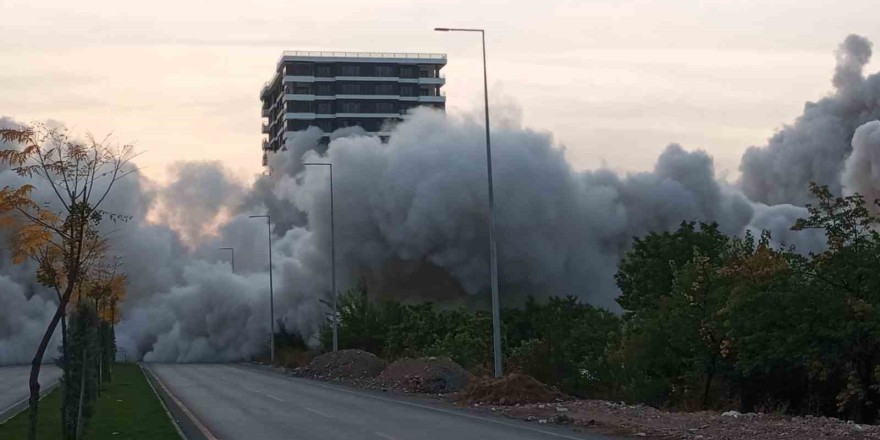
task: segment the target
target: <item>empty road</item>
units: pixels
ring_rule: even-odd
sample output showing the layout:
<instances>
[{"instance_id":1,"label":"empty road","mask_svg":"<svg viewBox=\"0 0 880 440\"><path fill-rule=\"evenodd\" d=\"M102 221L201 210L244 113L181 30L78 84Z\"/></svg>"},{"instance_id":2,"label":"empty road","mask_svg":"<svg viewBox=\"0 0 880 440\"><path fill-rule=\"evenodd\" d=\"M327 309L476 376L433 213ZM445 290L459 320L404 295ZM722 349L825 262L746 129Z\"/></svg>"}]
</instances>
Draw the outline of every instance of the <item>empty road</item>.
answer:
<instances>
[{"instance_id":1,"label":"empty road","mask_svg":"<svg viewBox=\"0 0 880 440\"><path fill-rule=\"evenodd\" d=\"M23 366L6 366L0 367L0 423L24 406L29 395L29 387L28 383L31 365ZM61 370L54 365L44 364L41 368L40 380L41 390L45 391L51 386L58 382L61 375Z\"/></svg>"},{"instance_id":2,"label":"empty road","mask_svg":"<svg viewBox=\"0 0 880 440\"><path fill-rule=\"evenodd\" d=\"M162 386L197 419L201 436L210 440L370 439L379 440L418 440L461 439L503 440L607 439L611 438L574 432L571 428L532 424L501 418L485 417L449 407L391 398L379 392L361 391L334 385L290 377L246 366L222 364L151 364L146 366L159 378Z\"/></svg>"}]
</instances>

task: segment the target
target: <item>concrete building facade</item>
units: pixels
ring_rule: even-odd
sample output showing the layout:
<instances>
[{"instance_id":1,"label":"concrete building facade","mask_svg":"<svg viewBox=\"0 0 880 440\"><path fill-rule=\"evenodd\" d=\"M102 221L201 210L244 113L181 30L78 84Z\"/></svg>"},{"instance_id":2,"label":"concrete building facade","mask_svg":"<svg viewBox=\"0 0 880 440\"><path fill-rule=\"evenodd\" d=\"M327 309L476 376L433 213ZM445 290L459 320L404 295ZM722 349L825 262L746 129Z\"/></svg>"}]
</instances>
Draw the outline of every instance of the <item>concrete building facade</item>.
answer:
<instances>
[{"instance_id":1,"label":"concrete building facade","mask_svg":"<svg viewBox=\"0 0 880 440\"><path fill-rule=\"evenodd\" d=\"M370 133L383 136L390 125L407 117L407 112L415 107L423 105L445 110L445 97L442 91L445 80L441 72L446 63L446 54L285 51L278 62L275 75L261 90L263 125L263 160L266 164L266 154L283 148L290 133L316 126L324 131L326 140L335 129L357 126Z\"/></svg>"}]
</instances>

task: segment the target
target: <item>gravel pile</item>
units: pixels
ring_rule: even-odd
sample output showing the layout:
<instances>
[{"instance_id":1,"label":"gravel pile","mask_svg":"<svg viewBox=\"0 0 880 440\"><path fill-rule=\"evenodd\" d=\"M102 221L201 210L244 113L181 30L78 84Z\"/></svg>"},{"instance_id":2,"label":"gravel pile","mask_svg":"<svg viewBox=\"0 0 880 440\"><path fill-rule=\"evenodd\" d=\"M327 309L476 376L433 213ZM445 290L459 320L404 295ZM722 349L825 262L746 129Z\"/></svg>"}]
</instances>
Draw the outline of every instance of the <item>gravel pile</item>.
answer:
<instances>
[{"instance_id":1,"label":"gravel pile","mask_svg":"<svg viewBox=\"0 0 880 440\"><path fill-rule=\"evenodd\" d=\"M509 405L544 402L554 402L568 397L527 375L514 373L501 378L474 382L464 392L463 399L470 403L486 404Z\"/></svg>"},{"instance_id":2,"label":"gravel pile","mask_svg":"<svg viewBox=\"0 0 880 440\"><path fill-rule=\"evenodd\" d=\"M837 419L820 417L789 417L771 414L743 414L733 411L722 413L712 412L672 413L641 405L628 405L596 400L578 400L567 402L557 402L549 404L523 404L515 406L480 408L498 415L539 423L551 423L571 425L575 428L598 432L629 435L637 438L697 440L760 440L781 439L826 440L849 440L880 439L880 426L862 425Z\"/></svg>"},{"instance_id":3,"label":"gravel pile","mask_svg":"<svg viewBox=\"0 0 880 440\"><path fill-rule=\"evenodd\" d=\"M327 380L376 378L385 368L385 362L372 354L361 350L349 349L323 354L314 358L307 366L296 370L297 375L312 378Z\"/></svg>"},{"instance_id":4,"label":"gravel pile","mask_svg":"<svg viewBox=\"0 0 880 440\"><path fill-rule=\"evenodd\" d=\"M416 359L401 359L390 364L379 376L379 381L387 386L409 392L428 393L446 393L458 391L467 384L469 375L464 368L447 357L428 357Z\"/></svg>"}]
</instances>

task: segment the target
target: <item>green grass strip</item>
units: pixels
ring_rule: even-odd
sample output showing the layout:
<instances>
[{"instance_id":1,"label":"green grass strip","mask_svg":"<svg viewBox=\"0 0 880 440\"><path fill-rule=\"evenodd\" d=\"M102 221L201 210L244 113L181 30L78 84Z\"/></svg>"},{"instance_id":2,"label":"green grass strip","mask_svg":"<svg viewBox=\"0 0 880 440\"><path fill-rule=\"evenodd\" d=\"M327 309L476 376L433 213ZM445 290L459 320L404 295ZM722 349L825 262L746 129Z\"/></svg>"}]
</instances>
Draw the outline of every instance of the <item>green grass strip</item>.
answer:
<instances>
[{"instance_id":1,"label":"green grass strip","mask_svg":"<svg viewBox=\"0 0 880 440\"><path fill-rule=\"evenodd\" d=\"M39 414L37 430L37 438L41 440L51 440L61 439L61 409L62 391L60 386L40 400L39 405ZM28 438L29 419L28 418L28 410L26 409L6 422L0 425L0 439L5 440L24 440Z\"/></svg>"},{"instance_id":2,"label":"green grass strip","mask_svg":"<svg viewBox=\"0 0 880 440\"><path fill-rule=\"evenodd\" d=\"M89 422L86 432L85 440L126 440L130 439L145 440L181 440L167 414L146 379L139 366L135 364L116 364L113 371L113 383L106 385L98 400L95 414Z\"/></svg>"},{"instance_id":3,"label":"green grass strip","mask_svg":"<svg viewBox=\"0 0 880 440\"><path fill-rule=\"evenodd\" d=\"M96 411L88 423L83 440L181 440L167 414L137 364L115 364L114 369L113 382L105 384L96 404ZM60 387L40 401L40 413L38 431L38 440L56 440L61 438L61 424L60 420L62 391ZM0 426L0 439L7 440L27 439L28 411L26 410Z\"/></svg>"}]
</instances>

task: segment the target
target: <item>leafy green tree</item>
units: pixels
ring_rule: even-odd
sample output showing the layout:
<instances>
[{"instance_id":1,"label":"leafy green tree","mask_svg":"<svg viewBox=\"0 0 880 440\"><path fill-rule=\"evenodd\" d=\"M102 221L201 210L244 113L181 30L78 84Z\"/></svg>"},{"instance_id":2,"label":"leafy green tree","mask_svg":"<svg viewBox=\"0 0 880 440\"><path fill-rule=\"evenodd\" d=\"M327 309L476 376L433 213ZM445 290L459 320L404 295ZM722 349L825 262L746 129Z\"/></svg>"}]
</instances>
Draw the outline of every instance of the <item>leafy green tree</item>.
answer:
<instances>
[{"instance_id":1,"label":"leafy green tree","mask_svg":"<svg viewBox=\"0 0 880 440\"><path fill-rule=\"evenodd\" d=\"M826 371L840 371L845 384L836 397L838 410L859 422L872 422L876 420L880 403L880 303L880 219L871 210L862 195L857 194L836 198L826 187L812 184L811 191L819 201L814 205L808 205L809 216L793 225L795 230L818 229L825 231L828 248L823 252L794 260L795 271L805 278L814 296L820 300L824 313L837 312L819 322L822 336L829 335L834 344L827 344L825 337L819 339L824 344L812 350L826 350L825 355L818 358Z\"/></svg>"},{"instance_id":2,"label":"leafy green tree","mask_svg":"<svg viewBox=\"0 0 880 440\"><path fill-rule=\"evenodd\" d=\"M621 293L617 301L624 310L624 317L627 321L646 317L646 312L657 309L671 294L676 274L680 268L691 261L695 249L712 261L719 259L728 238L718 230L718 224L711 223L682 222L678 229L672 232L652 232L643 238L634 238L633 245L620 262L615 278Z\"/></svg>"},{"instance_id":3,"label":"leafy green tree","mask_svg":"<svg viewBox=\"0 0 880 440\"><path fill-rule=\"evenodd\" d=\"M530 299L523 310L518 312L510 310L505 311L505 316L515 318L505 328L511 347L510 360L513 367L535 377L544 382L558 386L568 393L583 395L598 391L607 369L606 358L609 349L619 336L620 319L612 313L583 303L573 296L563 297L552 297L542 304Z\"/></svg>"},{"instance_id":4,"label":"leafy green tree","mask_svg":"<svg viewBox=\"0 0 880 440\"><path fill-rule=\"evenodd\" d=\"M821 346L832 350L836 342L821 328L838 319L840 310L834 306L834 299L821 296L823 292L812 289L807 280L794 270L792 262L800 257L786 249L773 249L769 244L769 236L765 234L756 242L751 236L733 240L721 274L729 284L730 294L722 317L726 336L721 354L733 363L732 380L744 411L784 409L792 413L811 413L834 414L833 393L829 396L821 362L816 361L827 355Z\"/></svg>"},{"instance_id":5,"label":"leafy green tree","mask_svg":"<svg viewBox=\"0 0 880 440\"><path fill-rule=\"evenodd\" d=\"M387 302L377 303L370 299L365 284L361 282L338 298L339 325L338 330L339 344L340 348L358 348L376 354L381 354L385 351L390 329L402 320L403 308L399 303ZM331 318L329 317L322 329L321 336L322 346L329 350L332 346L332 325Z\"/></svg>"},{"instance_id":6,"label":"leafy green tree","mask_svg":"<svg viewBox=\"0 0 880 440\"><path fill-rule=\"evenodd\" d=\"M674 232L650 233L644 238L636 238L632 248L621 261L616 278L621 291L618 302L624 309L621 344L613 358L621 369L616 373L620 388L629 398L657 405L682 404L698 399L704 407L708 404L708 394L719 367L720 349L723 338L717 325L717 315L724 305L725 291L716 273L730 239L719 232L716 224L685 222Z\"/></svg>"},{"instance_id":7,"label":"leafy green tree","mask_svg":"<svg viewBox=\"0 0 880 440\"><path fill-rule=\"evenodd\" d=\"M435 343L431 344L424 350L423 354L434 356L447 356L467 369L483 374L487 374L492 371L494 355L492 344L492 319L490 313L479 311L471 315L462 310L454 310L452 311L442 311L437 314L437 326L433 333L440 337Z\"/></svg>"}]
</instances>

